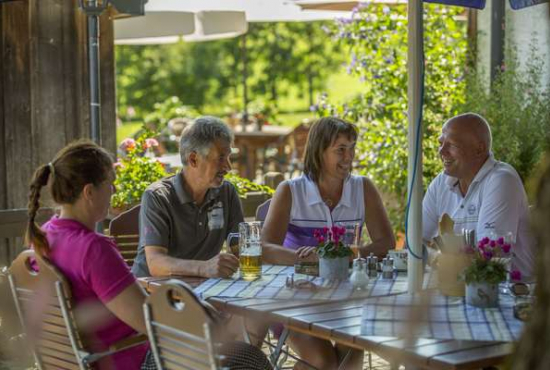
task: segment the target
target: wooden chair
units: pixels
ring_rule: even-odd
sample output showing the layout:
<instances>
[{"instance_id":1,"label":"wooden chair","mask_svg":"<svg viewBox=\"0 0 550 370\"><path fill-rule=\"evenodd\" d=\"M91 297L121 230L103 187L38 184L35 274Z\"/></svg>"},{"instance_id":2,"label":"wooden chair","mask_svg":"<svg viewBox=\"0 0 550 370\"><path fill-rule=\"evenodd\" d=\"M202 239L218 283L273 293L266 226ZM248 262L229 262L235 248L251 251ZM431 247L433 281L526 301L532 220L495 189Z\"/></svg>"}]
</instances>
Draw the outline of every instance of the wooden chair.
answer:
<instances>
[{"instance_id":1,"label":"wooden chair","mask_svg":"<svg viewBox=\"0 0 550 370\"><path fill-rule=\"evenodd\" d=\"M112 219L109 225L109 235L114 238L120 252L125 261L129 266L133 265L137 252L139 241L139 221L140 205L137 205L132 208L120 214L116 217Z\"/></svg>"},{"instance_id":2,"label":"wooden chair","mask_svg":"<svg viewBox=\"0 0 550 370\"><path fill-rule=\"evenodd\" d=\"M146 338L142 335L135 336L124 340L114 345L106 351L99 353L92 353L87 350L86 341L78 326L73 308L71 289L66 279L49 261L35 254L33 250L25 250L14 261L10 267L8 276L18 315L24 330L31 343L35 360L40 370L57 369L93 369L92 364L101 358L144 342ZM34 269L32 263L33 258L38 268L38 272Z\"/></svg>"},{"instance_id":3,"label":"wooden chair","mask_svg":"<svg viewBox=\"0 0 550 370\"><path fill-rule=\"evenodd\" d=\"M147 329L151 347L158 369L218 369L223 356L215 355L214 332L215 319L195 295L190 287L182 281L170 280L159 287L147 298L144 308Z\"/></svg>"},{"instance_id":4,"label":"wooden chair","mask_svg":"<svg viewBox=\"0 0 550 370\"><path fill-rule=\"evenodd\" d=\"M301 124L294 128L290 135L290 140L292 149L290 162L288 169L289 176L292 178L295 173L298 175L302 174L303 170L303 158L310 128L310 124L309 120L304 120Z\"/></svg>"},{"instance_id":5,"label":"wooden chair","mask_svg":"<svg viewBox=\"0 0 550 370\"><path fill-rule=\"evenodd\" d=\"M265 221L268 211L270 205L271 199L268 199L257 207L255 217L256 221Z\"/></svg>"},{"instance_id":6,"label":"wooden chair","mask_svg":"<svg viewBox=\"0 0 550 370\"><path fill-rule=\"evenodd\" d=\"M27 226L28 218L28 209L24 208L25 209L12 209L0 210L0 266L9 266L17 256L24 248L23 238ZM43 207L38 210L35 221L40 225L49 220L57 211L53 208L49 208Z\"/></svg>"}]
</instances>

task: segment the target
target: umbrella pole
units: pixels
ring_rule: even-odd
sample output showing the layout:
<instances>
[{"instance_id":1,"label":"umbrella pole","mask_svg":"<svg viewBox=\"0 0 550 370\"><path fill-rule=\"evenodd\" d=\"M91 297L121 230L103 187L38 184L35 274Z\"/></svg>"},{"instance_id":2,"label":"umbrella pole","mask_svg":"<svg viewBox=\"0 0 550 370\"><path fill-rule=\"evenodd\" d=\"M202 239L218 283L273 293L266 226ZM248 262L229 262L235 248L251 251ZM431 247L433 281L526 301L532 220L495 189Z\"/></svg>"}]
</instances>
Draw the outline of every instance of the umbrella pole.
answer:
<instances>
[{"instance_id":1,"label":"umbrella pole","mask_svg":"<svg viewBox=\"0 0 550 370\"><path fill-rule=\"evenodd\" d=\"M407 237L409 250L408 267L408 285L410 293L419 291L422 287L423 280L422 243L422 199L423 193L422 150L422 129L423 79L423 7L422 0L408 0L408 126L409 130L408 141L409 154L408 159L408 190Z\"/></svg>"},{"instance_id":2,"label":"umbrella pole","mask_svg":"<svg viewBox=\"0 0 550 370\"><path fill-rule=\"evenodd\" d=\"M246 40L247 38L246 33L242 35L242 42L241 51L243 67L242 77L243 95L243 107L242 122L243 132L248 122L248 100L247 77L248 68L247 55L247 49Z\"/></svg>"},{"instance_id":3,"label":"umbrella pole","mask_svg":"<svg viewBox=\"0 0 550 370\"><path fill-rule=\"evenodd\" d=\"M100 88L99 82L100 76L99 45L99 17L106 8L110 0L103 0L101 4L96 0L79 0L81 8L87 16L88 20L88 63L89 73L90 95L90 136L93 141L101 146L101 117Z\"/></svg>"},{"instance_id":4,"label":"umbrella pole","mask_svg":"<svg viewBox=\"0 0 550 370\"><path fill-rule=\"evenodd\" d=\"M90 136L93 141L101 146L101 124L100 115L101 111L99 81L100 77L99 60L99 17L108 4L109 0L104 0L101 5L95 0L86 0L86 5L83 0L79 0L80 7L88 17L88 51L90 94ZM104 233L102 221L96 224L96 231L99 233Z\"/></svg>"}]
</instances>

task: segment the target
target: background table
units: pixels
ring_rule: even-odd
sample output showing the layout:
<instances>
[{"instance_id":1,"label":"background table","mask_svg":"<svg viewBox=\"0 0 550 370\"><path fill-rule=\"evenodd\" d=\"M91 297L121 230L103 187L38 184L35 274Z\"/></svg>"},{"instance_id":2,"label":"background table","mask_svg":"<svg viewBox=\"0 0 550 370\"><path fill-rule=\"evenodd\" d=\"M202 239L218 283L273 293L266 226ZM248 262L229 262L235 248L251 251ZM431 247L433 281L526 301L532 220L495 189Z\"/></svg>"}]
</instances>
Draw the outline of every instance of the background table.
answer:
<instances>
[{"instance_id":1,"label":"background table","mask_svg":"<svg viewBox=\"0 0 550 370\"><path fill-rule=\"evenodd\" d=\"M243 159L245 160L245 165L240 171L240 175L252 180L256 178L256 172L258 165L258 150L267 148L269 146L274 146L279 150L279 155L283 155L284 146L287 136L291 133L292 129L291 127L281 126L263 126L261 131L255 130L250 130L243 131L237 127L234 131L235 142L235 146L239 149Z\"/></svg>"}]
</instances>

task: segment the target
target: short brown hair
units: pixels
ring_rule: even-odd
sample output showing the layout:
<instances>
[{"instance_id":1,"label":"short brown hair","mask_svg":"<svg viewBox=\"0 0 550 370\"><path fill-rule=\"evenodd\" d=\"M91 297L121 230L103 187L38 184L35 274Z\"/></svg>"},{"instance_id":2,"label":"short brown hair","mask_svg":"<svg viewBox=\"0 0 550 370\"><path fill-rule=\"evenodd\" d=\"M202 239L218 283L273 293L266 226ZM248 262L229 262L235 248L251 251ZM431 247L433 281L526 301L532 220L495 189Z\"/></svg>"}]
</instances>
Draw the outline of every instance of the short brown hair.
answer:
<instances>
[{"instance_id":1,"label":"short brown hair","mask_svg":"<svg viewBox=\"0 0 550 370\"><path fill-rule=\"evenodd\" d=\"M314 122L310 129L307 140L304 158L304 173L314 181L317 182L320 178L322 166L322 159L324 151L337 139L339 135L345 135L352 140L357 140L358 134L358 128L353 124L340 118L332 117L323 117Z\"/></svg>"}]
</instances>

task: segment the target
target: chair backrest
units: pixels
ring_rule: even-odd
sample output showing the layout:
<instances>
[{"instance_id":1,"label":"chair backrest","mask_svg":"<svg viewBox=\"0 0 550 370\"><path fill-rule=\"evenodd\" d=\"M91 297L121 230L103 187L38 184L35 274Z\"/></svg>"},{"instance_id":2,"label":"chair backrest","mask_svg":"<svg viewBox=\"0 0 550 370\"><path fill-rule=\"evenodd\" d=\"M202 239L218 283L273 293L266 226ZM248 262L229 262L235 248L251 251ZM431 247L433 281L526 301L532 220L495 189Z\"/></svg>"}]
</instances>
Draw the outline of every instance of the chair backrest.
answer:
<instances>
[{"instance_id":1,"label":"chair backrest","mask_svg":"<svg viewBox=\"0 0 550 370\"><path fill-rule=\"evenodd\" d=\"M5 238L22 237L24 234L27 226L28 218L28 209L24 208L25 209L16 209L0 210L0 238ZM55 214L55 210L52 208L45 208L43 207L38 210L35 221L40 224L41 224L47 221Z\"/></svg>"},{"instance_id":2,"label":"chair backrest","mask_svg":"<svg viewBox=\"0 0 550 370\"><path fill-rule=\"evenodd\" d=\"M139 216L141 205L137 205L132 208L120 214L116 217L112 219L109 225L109 235L113 237L122 256L128 265L132 266L136 257L139 240Z\"/></svg>"},{"instance_id":3,"label":"chair backrest","mask_svg":"<svg viewBox=\"0 0 550 370\"><path fill-rule=\"evenodd\" d=\"M147 329L152 351L159 369L218 369L221 356L215 355L213 335L214 319L187 284L177 280L170 280L159 287L147 298L144 307Z\"/></svg>"},{"instance_id":4,"label":"chair backrest","mask_svg":"<svg viewBox=\"0 0 550 370\"><path fill-rule=\"evenodd\" d=\"M256 213L255 217L256 221L265 221L269 208L271 200L272 199L268 199L257 207Z\"/></svg>"},{"instance_id":5,"label":"chair backrest","mask_svg":"<svg viewBox=\"0 0 550 370\"><path fill-rule=\"evenodd\" d=\"M310 127L309 122L307 123L304 122L299 125L295 127L291 133L291 137L293 142L293 150L292 157L297 160L301 162L303 159L303 154L304 154L307 141L307 137L309 133Z\"/></svg>"},{"instance_id":6,"label":"chair backrest","mask_svg":"<svg viewBox=\"0 0 550 370\"><path fill-rule=\"evenodd\" d=\"M25 250L14 261L9 270L9 279L18 314L22 325L29 339L33 345L33 352L39 369L92 369L86 360L89 353L85 351L83 342L76 328L76 322L73 314L71 300L71 292L68 282L54 266L45 259L35 254L33 250Z\"/></svg>"}]
</instances>

